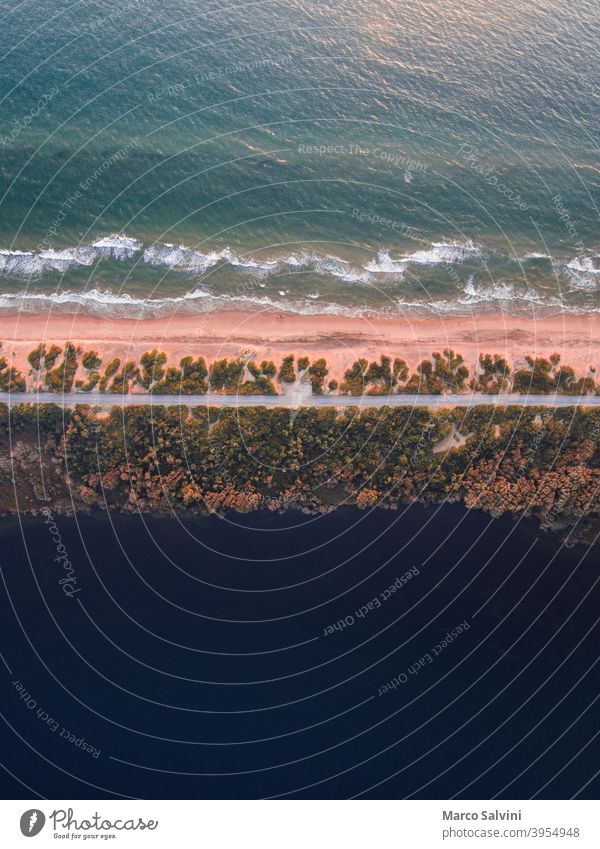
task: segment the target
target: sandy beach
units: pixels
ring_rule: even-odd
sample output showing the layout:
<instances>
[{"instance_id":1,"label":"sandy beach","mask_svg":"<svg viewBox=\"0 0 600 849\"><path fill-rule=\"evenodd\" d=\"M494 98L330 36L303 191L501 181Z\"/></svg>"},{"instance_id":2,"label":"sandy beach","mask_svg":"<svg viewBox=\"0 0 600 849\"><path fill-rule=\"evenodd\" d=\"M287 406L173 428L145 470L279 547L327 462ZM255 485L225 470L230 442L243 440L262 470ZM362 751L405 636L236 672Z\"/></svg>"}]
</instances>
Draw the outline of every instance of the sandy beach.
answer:
<instances>
[{"instance_id":1,"label":"sandy beach","mask_svg":"<svg viewBox=\"0 0 600 849\"><path fill-rule=\"evenodd\" d=\"M105 362L111 357L137 359L143 352L156 347L166 352L170 363L177 363L185 355L204 356L209 360L241 354L277 360L287 353L326 357L331 375L337 377L358 357L375 358L383 353L404 358L412 368L434 351L450 347L462 354L470 367L476 365L480 353L499 353L517 367L526 355L547 356L556 351L562 355L564 363L574 366L579 374L591 367L600 368L600 317L596 314L547 317L534 320L504 315L417 319L413 316L375 319L322 316L306 316L266 312L225 311L197 316L177 316L167 319L103 319L81 315L6 315L0 318L1 352L27 374L29 367L25 357L39 341L62 344L67 340L78 343L82 348L98 350Z\"/></svg>"}]
</instances>

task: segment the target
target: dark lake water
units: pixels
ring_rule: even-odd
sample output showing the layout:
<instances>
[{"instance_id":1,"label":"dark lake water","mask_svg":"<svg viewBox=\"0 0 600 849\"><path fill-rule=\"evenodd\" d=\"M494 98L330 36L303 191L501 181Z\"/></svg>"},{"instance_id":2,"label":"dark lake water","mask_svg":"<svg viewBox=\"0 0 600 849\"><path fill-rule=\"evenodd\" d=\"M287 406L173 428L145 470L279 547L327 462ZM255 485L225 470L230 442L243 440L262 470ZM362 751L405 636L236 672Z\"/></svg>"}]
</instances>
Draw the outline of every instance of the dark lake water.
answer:
<instances>
[{"instance_id":1,"label":"dark lake water","mask_svg":"<svg viewBox=\"0 0 600 849\"><path fill-rule=\"evenodd\" d=\"M53 530L43 519L4 520L0 527L2 585L0 591L2 720L0 789L3 797L94 798L247 798L280 796L302 798L530 798L597 797L598 641L598 552L581 546L566 550L557 538L539 532L535 522L499 520L452 505L429 509L415 505L396 512L343 509L319 518L293 513L182 520L141 516L56 517ZM70 575L57 557L57 549L71 564Z\"/></svg>"}]
</instances>

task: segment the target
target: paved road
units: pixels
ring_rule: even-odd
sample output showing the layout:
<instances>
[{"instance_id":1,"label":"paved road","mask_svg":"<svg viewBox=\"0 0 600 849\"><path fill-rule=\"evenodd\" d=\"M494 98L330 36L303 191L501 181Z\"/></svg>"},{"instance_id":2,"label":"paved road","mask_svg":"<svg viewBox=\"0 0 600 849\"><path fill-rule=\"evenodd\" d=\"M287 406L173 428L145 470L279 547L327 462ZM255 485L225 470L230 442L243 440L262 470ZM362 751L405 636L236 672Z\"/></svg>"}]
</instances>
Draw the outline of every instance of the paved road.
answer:
<instances>
[{"instance_id":1,"label":"paved road","mask_svg":"<svg viewBox=\"0 0 600 849\"><path fill-rule=\"evenodd\" d=\"M362 396L358 397L340 396L315 396L303 393L275 396L246 396L210 394L202 395L149 395L143 394L123 395L84 393L57 394L51 393L18 393L8 394L0 393L0 402L12 405L22 403L52 403L68 406L85 403L102 407L148 405L174 405L201 406L244 407L260 406L271 407L342 407L357 406L367 408L388 406L401 407L426 406L431 407L466 406L470 407L488 404L557 407L582 406L600 406L600 396L532 395L505 394L500 396L490 396L475 394Z\"/></svg>"}]
</instances>

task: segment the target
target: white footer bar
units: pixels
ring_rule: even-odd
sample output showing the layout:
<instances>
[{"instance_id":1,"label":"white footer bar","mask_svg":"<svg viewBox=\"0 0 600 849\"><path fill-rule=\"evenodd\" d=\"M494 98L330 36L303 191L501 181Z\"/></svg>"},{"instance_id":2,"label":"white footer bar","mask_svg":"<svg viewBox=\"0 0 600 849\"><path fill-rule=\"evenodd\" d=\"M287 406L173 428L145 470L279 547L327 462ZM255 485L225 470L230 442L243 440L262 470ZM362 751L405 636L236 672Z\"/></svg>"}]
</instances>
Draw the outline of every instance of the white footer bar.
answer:
<instances>
[{"instance_id":1,"label":"white footer bar","mask_svg":"<svg viewBox=\"0 0 600 849\"><path fill-rule=\"evenodd\" d=\"M54 801L27 800L0 802L0 845L5 848L49 845L105 845L141 847L232 849L367 849L380 846L413 849L436 849L440 847L548 847L587 849L600 847L600 804L590 801L518 801L500 802L478 801L273 801ZM35 838L35 844L25 843L30 836Z\"/></svg>"}]
</instances>

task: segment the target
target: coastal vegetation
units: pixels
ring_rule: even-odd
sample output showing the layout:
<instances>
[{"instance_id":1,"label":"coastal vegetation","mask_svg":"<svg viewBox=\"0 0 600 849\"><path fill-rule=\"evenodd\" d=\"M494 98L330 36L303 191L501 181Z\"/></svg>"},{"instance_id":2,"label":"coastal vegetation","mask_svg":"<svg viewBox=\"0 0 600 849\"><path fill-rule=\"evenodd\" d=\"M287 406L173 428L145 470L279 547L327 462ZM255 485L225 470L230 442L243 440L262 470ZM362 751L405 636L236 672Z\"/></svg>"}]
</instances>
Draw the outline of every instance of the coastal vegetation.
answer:
<instances>
[{"instance_id":1,"label":"coastal vegetation","mask_svg":"<svg viewBox=\"0 0 600 849\"><path fill-rule=\"evenodd\" d=\"M600 518L600 411L572 407L551 409L491 405L430 410L424 407L363 409L303 408L291 416L288 409L256 406L238 409L216 407L154 406L114 407L106 417L84 403L71 410L54 405L0 405L0 504L3 512L36 511L50 501L53 510L94 509L212 512L291 508L320 513L340 504L397 509L399 504L416 500L428 504L451 500L498 515L535 514L546 527L585 529ZM450 435L460 436L451 448Z\"/></svg>"},{"instance_id":2,"label":"coastal vegetation","mask_svg":"<svg viewBox=\"0 0 600 849\"><path fill-rule=\"evenodd\" d=\"M311 385L314 395L337 394L352 396L399 394L456 394L474 392L492 395L503 393L588 395L600 393L600 384L595 380L595 368L590 366L585 375L577 375L574 368L561 362L560 354L555 353L548 358L527 356L512 368L504 356L481 352L477 365L469 368L462 355L451 349L436 351L419 363L412 372L405 358L383 354L374 360L358 358L339 375L333 374L325 358L286 354L279 363L243 356L218 358L207 364L204 357L185 356L175 364L169 364L167 354L155 348L143 353L138 361L113 358L104 363L101 354L94 350L84 351L77 345L67 341L64 346L39 344L28 354L29 374L25 375L4 356L0 361L0 391L21 392L28 388L56 393L70 392L133 393L180 395L215 393L252 395L275 395L284 393L288 387L298 382Z\"/></svg>"},{"instance_id":3,"label":"coastal vegetation","mask_svg":"<svg viewBox=\"0 0 600 849\"><path fill-rule=\"evenodd\" d=\"M0 391L9 392L22 392L26 390L26 382L21 372L8 364L6 357L0 357Z\"/></svg>"}]
</instances>

